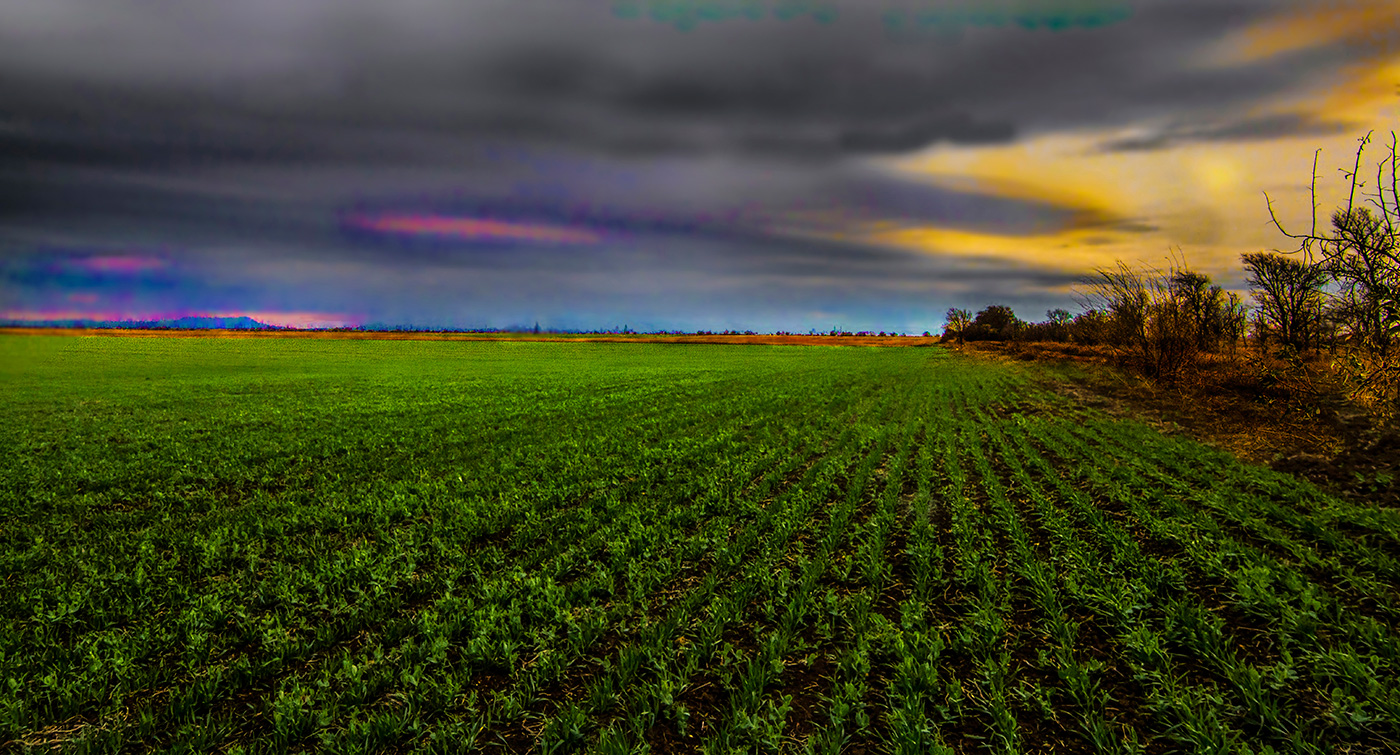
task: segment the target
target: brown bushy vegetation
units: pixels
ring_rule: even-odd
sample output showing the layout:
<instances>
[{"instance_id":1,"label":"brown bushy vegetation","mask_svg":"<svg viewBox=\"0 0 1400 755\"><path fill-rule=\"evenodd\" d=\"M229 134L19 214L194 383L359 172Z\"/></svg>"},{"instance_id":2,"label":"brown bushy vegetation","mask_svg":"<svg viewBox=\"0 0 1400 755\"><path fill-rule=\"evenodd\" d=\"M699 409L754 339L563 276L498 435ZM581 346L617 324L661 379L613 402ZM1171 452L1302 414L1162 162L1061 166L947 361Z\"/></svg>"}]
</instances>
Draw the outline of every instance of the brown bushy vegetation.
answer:
<instances>
[{"instance_id":1,"label":"brown bushy vegetation","mask_svg":"<svg viewBox=\"0 0 1400 755\"><path fill-rule=\"evenodd\" d=\"M1330 231L1319 231L1316 215L1316 154L1314 164L1311 196L1314 209L1311 228L1305 233L1289 233L1278 220L1269 203L1270 214L1281 233L1299 243L1297 250L1300 269L1326 281L1331 288L1316 299L1311 323L1319 336L1313 340L1338 355L1332 364L1350 398L1385 418L1393 418L1400 409L1400 312L1400 157L1396 133L1392 131L1390 149L1375 166L1374 183L1362 175L1362 164L1372 133L1360 140L1352 170L1343 172L1349 184L1347 205L1331 214Z\"/></svg>"},{"instance_id":2,"label":"brown bushy vegetation","mask_svg":"<svg viewBox=\"0 0 1400 755\"><path fill-rule=\"evenodd\" d=\"M1138 270L1121 263L1114 269L1102 269L1086 282L1080 297L1084 311L1074 317L1065 309L1051 309L1043 322L1022 322L1007 305L990 305L969 321L964 310L951 310L944 338L967 342L1062 343L1105 348L1116 362L1151 377L1175 382L1205 354L1226 350L1233 353L1244 335L1245 310L1239 296L1213 284L1208 276L1177 266L1164 273L1154 269Z\"/></svg>"},{"instance_id":3,"label":"brown bushy vegetation","mask_svg":"<svg viewBox=\"0 0 1400 755\"><path fill-rule=\"evenodd\" d=\"M1362 165L1371 134L1361 140L1352 169L1343 173L1351 184L1347 205L1332 214L1330 231L1319 231L1315 213L1309 232L1291 234L1274 218L1280 231L1300 244L1292 253L1254 252L1240 256L1255 307L1251 309L1237 293L1225 291L1208 277L1175 260L1167 270L1134 268L1120 261L1115 267L1099 269L1080 285L1078 299L1083 311L1073 317L1067 310L1050 310L1044 322L1022 322L1007 305L992 304L971 317L966 310L950 309L943 340L1016 343L1051 342L1104 348L1115 364L1169 385L1197 381L1206 364L1224 363L1245 378L1231 378L1228 383L1260 393L1283 383L1305 381L1313 393L1337 392L1382 420L1394 419L1400 409L1400 146L1393 131L1388 151L1377 164L1373 183L1362 178ZM1316 207L1316 160L1312 192ZM1302 365L1324 365L1305 371Z\"/></svg>"},{"instance_id":4,"label":"brown bushy vegetation","mask_svg":"<svg viewBox=\"0 0 1400 755\"><path fill-rule=\"evenodd\" d=\"M994 305L951 325L944 337L958 336L968 350L1008 358L1092 362L1111 368L1096 385L1100 392L1174 418L1168 422L1253 460L1307 475L1339 491L1381 502L1400 503L1394 480L1400 461L1400 294L1400 151L1395 133L1371 180L1362 175L1364 154L1372 135L1362 138L1352 170L1343 172L1351 187L1346 206L1332 213L1330 230L1320 231L1315 217L1308 233L1290 233L1276 220L1280 231L1300 244L1293 252L1253 252L1241 256L1253 306L1179 261L1165 271L1122 264L1098 270L1079 287L1080 314L1052 309L1043 322L1022 322L1005 305Z\"/></svg>"},{"instance_id":5,"label":"brown bushy vegetation","mask_svg":"<svg viewBox=\"0 0 1400 755\"><path fill-rule=\"evenodd\" d=\"M1140 420L1168 434L1178 433L1232 452L1242 459L1308 478L1339 495L1381 506L1400 507L1400 430L1348 399L1331 365L1331 354L1316 350L1287 357L1243 343L1234 352L1200 354L1195 367L1173 383L1151 379L1124 367L1111 347L1062 342L981 341L954 347L979 358L1048 363L1046 383L1069 399L1100 408L1111 416Z\"/></svg>"}]
</instances>

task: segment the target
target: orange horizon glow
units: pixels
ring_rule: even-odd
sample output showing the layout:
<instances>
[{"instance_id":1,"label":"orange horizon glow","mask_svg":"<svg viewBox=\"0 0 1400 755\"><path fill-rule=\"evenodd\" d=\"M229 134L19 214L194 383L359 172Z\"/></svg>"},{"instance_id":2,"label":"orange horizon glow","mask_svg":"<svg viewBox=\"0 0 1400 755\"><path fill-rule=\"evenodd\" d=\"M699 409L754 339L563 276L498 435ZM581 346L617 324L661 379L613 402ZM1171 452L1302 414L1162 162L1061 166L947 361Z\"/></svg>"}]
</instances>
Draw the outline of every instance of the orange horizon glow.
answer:
<instances>
[{"instance_id":1,"label":"orange horizon glow","mask_svg":"<svg viewBox=\"0 0 1400 755\"><path fill-rule=\"evenodd\" d=\"M0 311L0 319L23 321L56 321L79 320L104 321L147 321L174 320L186 317L225 318L247 317L267 325L300 329L320 329L346 327L356 327L363 318L345 313L294 311L229 312L213 314L198 312L157 312L138 313L83 309L30 309Z\"/></svg>"},{"instance_id":2,"label":"orange horizon glow","mask_svg":"<svg viewBox=\"0 0 1400 755\"><path fill-rule=\"evenodd\" d=\"M51 310L6 310L0 311L0 319L27 321L67 320L112 320L117 321L125 319L135 320L158 319L163 319L163 316L149 317L142 316L138 317L123 313L106 312L89 310L69 309L55 309Z\"/></svg>"},{"instance_id":3,"label":"orange horizon glow","mask_svg":"<svg viewBox=\"0 0 1400 755\"><path fill-rule=\"evenodd\" d=\"M224 317L245 316L269 325L302 329L315 329L357 326L363 318L342 313L294 311L290 312L272 311L257 311L238 314L220 315Z\"/></svg>"}]
</instances>

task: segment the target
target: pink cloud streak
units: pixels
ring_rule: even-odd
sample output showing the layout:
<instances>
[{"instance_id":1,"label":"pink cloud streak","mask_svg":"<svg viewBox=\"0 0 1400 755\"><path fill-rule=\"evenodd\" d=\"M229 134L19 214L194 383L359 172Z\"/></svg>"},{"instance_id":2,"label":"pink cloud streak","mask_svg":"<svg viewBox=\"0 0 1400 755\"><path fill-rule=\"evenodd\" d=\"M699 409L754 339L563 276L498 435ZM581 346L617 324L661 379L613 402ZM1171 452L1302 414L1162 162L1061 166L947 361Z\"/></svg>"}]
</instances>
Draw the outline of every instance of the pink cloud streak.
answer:
<instances>
[{"instance_id":1,"label":"pink cloud streak","mask_svg":"<svg viewBox=\"0 0 1400 755\"><path fill-rule=\"evenodd\" d=\"M342 313L302 311L276 311L228 312L213 314L202 312L138 312L69 308L0 310L0 319L27 321L56 321L75 320L116 321L133 320L140 321L176 319L183 317L215 317L230 318L245 316L268 325L301 329L319 329L357 326L363 317Z\"/></svg>"},{"instance_id":2,"label":"pink cloud streak","mask_svg":"<svg viewBox=\"0 0 1400 755\"><path fill-rule=\"evenodd\" d=\"M428 235L451 236L467 239L533 241L564 243L596 243L602 238L599 234L586 230L544 225L511 223L486 219L430 215L384 215L371 217L357 216L350 221L358 227L377 231Z\"/></svg>"},{"instance_id":3,"label":"pink cloud streak","mask_svg":"<svg viewBox=\"0 0 1400 755\"><path fill-rule=\"evenodd\" d=\"M71 263L75 266L89 271L114 273L131 274L164 268L168 265L165 260L155 257L127 255L106 255L88 257L76 260Z\"/></svg>"}]
</instances>

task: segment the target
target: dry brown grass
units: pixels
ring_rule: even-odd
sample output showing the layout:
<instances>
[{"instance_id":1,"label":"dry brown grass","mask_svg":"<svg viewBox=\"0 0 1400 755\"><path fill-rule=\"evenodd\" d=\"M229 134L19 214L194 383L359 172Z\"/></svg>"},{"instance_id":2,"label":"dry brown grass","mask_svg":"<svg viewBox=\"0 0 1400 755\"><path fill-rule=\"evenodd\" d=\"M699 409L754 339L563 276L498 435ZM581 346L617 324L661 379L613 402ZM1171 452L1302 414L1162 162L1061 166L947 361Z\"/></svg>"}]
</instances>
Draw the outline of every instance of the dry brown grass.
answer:
<instances>
[{"instance_id":1,"label":"dry brown grass","mask_svg":"<svg viewBox=\"0 0 1400 755\"><path fill-rule=\"evenodd\" d=\"M1400 488L1393 480L1400 475L1400 433L1390 421L1350 395L1346 383L1334 365L1338 358L1325 350L1290 360L1242 346L1235 353L1206 354L1174 381L1154 381L1126 369L1112 347L1054 343L1019 343L978 342L949 347L970 355L1002 361L1070 361L1090 366L1083 379L1045 383L1075 400L1087 400L1114 416L1130 416L1167 432L1178 432L1231 453L1244 461L1303 476L1340 495L1385 506L1400 505Z\"/></svg>"}]
</instances>

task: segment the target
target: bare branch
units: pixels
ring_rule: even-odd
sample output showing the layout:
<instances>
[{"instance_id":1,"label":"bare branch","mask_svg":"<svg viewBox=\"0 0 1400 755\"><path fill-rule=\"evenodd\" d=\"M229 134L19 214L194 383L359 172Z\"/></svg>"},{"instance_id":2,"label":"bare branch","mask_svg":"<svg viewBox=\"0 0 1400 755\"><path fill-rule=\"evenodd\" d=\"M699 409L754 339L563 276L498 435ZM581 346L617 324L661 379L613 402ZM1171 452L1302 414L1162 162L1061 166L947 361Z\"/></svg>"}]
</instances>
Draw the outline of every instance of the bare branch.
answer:
<instances>
[{"instance_id":1,"label":"bare branch","mask_svg":"<svg viewBox=\"0 0 1400 755\"><path fill-rule=\"evenodd\" d=\"M1303 252L1308 264L1314 264L1312 249L1314 245L1324 243L1329 239L1318 234L1317 227L1317 209L1319 204L1316 198L1317 166L1322 149L1320 148L1315 151L1311 174L1310 189L1311 221L1310 231L1305 234L1292 234L1285 229L1277 217L1272 204L1272 200L1267 191L1263 192L1266 199L1266 205L1272 222L1282 235L1292 239L1301 241L1300 247L1294 252Z\"/></svg>"},{"instance_id":2,"label":"bare branch","mask_svg":"<svg viewBox=\"0 0 1400 755\"><path fill-rule=\"evenodd\" d=\"M1396 204L1397 213L1400 213L1400 172L1397 172L1397 168L1400 168L1400 160L1397 160L1397 150L1400 146L1397 140L1396 131L1392 131L1391 160L1391 167L1392 179L1391 183L1392 199Z\"/></svg>"},{"instance_id":3,"label":"bare branch","mask_svg":"<svg viewBox=\"0 0 1400 755\"><path fill-rule=\"evenodd\" d=\"M1315 152L1311 174L1310 193L1310 200L1312 213L1311 220L1311 229L1310 233L1315 237L1317 233L1317 213L1318 203L1316 199L1317 166L1322 149L1318 148Z\"/></svg>"},{"instance_id":4,"label":"bare branch","mask_svg":"<svg viewBox=\"0 0 1400 755\"><path fill-rule=\"evenodd\" d=\"M1394 214L1400 219L1400 192L1396 192L1400 187L1400 180L1397 180L1397 137L1396 132L1392 131L1392 144L1390 148L1390 156L1378 165L1378 178L1377 182L1381 213L1386 225L1387 235L1394 238L1396 229L1391 217L1392 211L1387 205L1384 193L1385 187L1381 171L1387 161L1390 163L1390 170L1392 175L1391 184L1392 199L1395 203Z\"/></svg>"},{"instance_id":5,"label":"bare branch","mask_svg":"<svg viewBox=\"0 0 1400 755\"><path fill-rule=\"evenodd\" d=\"M1371 205L1378 209L1387 236L1393 235L1392 223L1387 208L1384 192L1383 174L1385 162L1389 160L1388 157L1377 166L1377 185L1380 187L1376 193L1376 197L1368 199Z\"/></svg>"},{"instance_id":6,"label":"bare branch","mask_svg":"<svg viewBox=\"0 0 1400 755\"><path fill-rule=\"evenodd\" d=\"M1374 132L1372 131L1360 140L1353 171L1349 175L1351 183L1347 209L1348 215L1354 208L1354 200L1356 191L1358 187L1359 169L1365 148ZM1364 188L1364 183L1360 183L1360 187Z\"/></svg>"},{"instance_id":7,"label":"bare branch","mask_svg":"<svg viewBox=\"0 0 1400 755\"><path fill-rule=\"evenodd\" d=\"M1292 234L1283 227L1267 192L1265 201L1274 225L1283 235L1300 243L1297 250L1306 253L1307 267L1313 267L1313 246L1321 253L1315 269L1337 286L1335 293L1305 294L1315 282L1299 277L1292 267L1264 256L1251 255L1245 259L1254 274L1251 284L1264 296L1260 301L1262 321L1286 340L1305 342L1324 314L1327 321L1344 325L1364 352L1383 361L1400 352L1392 347L1400 344L1400 136L1392 129L1389 150L1377 163L1375 188L1368 188L1360 170L1374 131L1359 139L1352 170L1338 169L1348 182L1347 203L1331 213L1331 228L1327 231L1317 228L1317 168L1321 150L1315 151L1310 186L1312 225L1308 233Z\"/></svg>"},{"instance_id":8,"label":"bare branch","mask_svg":"<svg viewBox=\"0 0 1400 755\"><path fill-rule=\"evenodd\" d=\"M1294 239L1301 239L1308 238L1310 234L1296 235L1288 232L1281 224L1274 211L1271 198L1265 190L1263 193L1266 199L1266 205L1273 223L1283 236Z\"/></svg>"}]
</instances>

